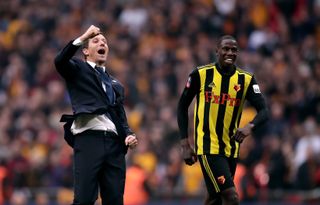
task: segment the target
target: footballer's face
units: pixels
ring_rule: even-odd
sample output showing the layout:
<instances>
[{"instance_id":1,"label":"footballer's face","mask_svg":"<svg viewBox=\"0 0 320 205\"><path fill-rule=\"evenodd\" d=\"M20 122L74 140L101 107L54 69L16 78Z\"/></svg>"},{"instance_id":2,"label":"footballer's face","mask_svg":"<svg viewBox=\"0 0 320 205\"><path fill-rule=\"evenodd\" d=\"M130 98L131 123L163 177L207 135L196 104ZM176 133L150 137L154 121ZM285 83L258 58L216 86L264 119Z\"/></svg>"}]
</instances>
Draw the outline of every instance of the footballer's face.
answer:
<instances>
[{"instance_id":1,"label":"footballer's face","mask_svg":"<svg viewBox=\"0 0 320 205\"><path fill-rule=\"evenodd\" d=\"M229 67L233 65L234 65L235 62L238 54L238 45L236 41L232 39L225 39L221 41L217 48L216 54L217 54L219 64L223 67Z\"/></svg>"},{"instance_id":2,"label":"footballer's face","mask_svg":"<svg viewBox=\"0 0 320 205\"><path fill-rule=\"evenodd\" d=\"M105 64L108 55L109 49L107 42L107 39L101 34L99 34L90 39L89 40L87 45L82 51L85 56L87 61L90 61L96 63L96 64L101 66Z\"/></svg>"}]
</instances>

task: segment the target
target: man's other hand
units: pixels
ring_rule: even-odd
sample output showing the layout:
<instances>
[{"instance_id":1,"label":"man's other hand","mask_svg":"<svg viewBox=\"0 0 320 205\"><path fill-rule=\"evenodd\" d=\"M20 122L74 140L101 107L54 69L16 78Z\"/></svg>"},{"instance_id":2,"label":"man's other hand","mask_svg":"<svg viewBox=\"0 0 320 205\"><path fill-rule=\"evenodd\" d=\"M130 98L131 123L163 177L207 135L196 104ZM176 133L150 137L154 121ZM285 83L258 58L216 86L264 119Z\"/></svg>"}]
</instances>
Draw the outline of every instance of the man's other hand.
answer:
<instances>
[{"instance_id":1,"label":"man's other hand","mask_svg":"<svg viewBox=\"0 0 320 205\"><path fill-rule=\"evenodd\" d=\"M180 140L180 142L182 150L182 155L184 160L186 164L191 166L192 165L197 161L197 156L193 149L190 145L187 138Z\"/></svg>"},{"instance_id":2,"label":"man's other hand","mask_svg":"<svg viewBox=\"0 0 320 205\"><path fill-rule=\"evenodd\" d=\"M132 135L128 135L125 140L125 144L131 149L135 148L138 144L138 140L136 136L133 134Z\"/></svg>"},{"instance_id":3,"label":"man's other hand","mask_svg":"<svg viewBox=\"0 0 320 205\"><path fill-rule=\"evenodd\" d=\"M252 129L254 126L253 124L249 123L244 127L242 128L238 128L234 136L233 135L233 139L240 143L242 143L245 138L251 135L252 131Z\"/></svg>"}]
</instances>

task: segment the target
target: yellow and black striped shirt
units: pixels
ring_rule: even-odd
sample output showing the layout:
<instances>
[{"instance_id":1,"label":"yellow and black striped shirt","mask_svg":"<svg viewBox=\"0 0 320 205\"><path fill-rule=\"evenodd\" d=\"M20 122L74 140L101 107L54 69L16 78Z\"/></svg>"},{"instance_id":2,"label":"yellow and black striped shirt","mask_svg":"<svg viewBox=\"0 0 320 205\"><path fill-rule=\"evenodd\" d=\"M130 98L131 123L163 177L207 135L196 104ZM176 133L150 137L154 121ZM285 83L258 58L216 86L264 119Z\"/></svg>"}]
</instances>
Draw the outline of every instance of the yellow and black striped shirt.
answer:
<instances>
[{"instance_id":1,"label":"yellow and black striped shirt","mask_svg":"<svg viewBox=\"0 0 320 205\"><path fill-rule=\"evenodd\" d=\"M188 112L180 107L188 108L193 98L196 96L196 101L194 109L194 130L195 150L198 155L209 154L220 154L229 157L237 158L239 154L239 143L231 139L238 128L244 103L246 99L257 108L259 103L264 101L258 86L252 74L235 67L233 71L229 73L225 73L217 64L209 64L197 68L191 73L179 103L179 109ZM181 134L187 136L185 125L181 125L189 122L179 122L178 119Z\"/></svg>"}]
</instances>

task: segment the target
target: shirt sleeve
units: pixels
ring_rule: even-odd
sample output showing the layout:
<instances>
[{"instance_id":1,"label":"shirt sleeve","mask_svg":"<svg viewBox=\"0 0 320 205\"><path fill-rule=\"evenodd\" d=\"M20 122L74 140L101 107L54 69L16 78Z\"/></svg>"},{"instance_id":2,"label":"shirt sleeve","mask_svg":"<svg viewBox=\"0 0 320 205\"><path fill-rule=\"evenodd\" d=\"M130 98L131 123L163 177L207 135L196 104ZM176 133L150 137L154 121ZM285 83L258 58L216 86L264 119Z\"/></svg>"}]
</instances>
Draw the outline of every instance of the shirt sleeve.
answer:
<instances>
[{"instance_id":1,"label":"shirt sleeve","mask_svg":"<svg viewBox=\"0 0 320 205\"><path fill-rule=\"evenodd\" d=\"M187 138L188 136L188 109L194 97L199 93L200 87L200 78L199 74L198 69L195 69L189 76L179 101L177 111L177 119L179 127L180 135L181 139Z\"/></svg>"},{"instance_id":2,"label":"shirt sleeve","mask_svg":"<svg viewBox=\"0 0 320 205\"><path fill-rule=\"evenodd\" d=\"M80 40L80 37L76 39L71 43L76 46L80 46L84 43Z\"/></svg>"},{"instance_id":3,"label":"shirt sleeve","mask_svg":"<svg viewBox=\"0 0 320 205\"><path fill-rule=\"evenodd\" d=\"M246 97L247 99L253 107L257 110L257 114L253 120L251 122L254 126L254 128L264 123L268 118L268 111L265 100L260 90L260 88L254 76L253 76L249 86L248 89Z\"/></svg>"}]
</instances>

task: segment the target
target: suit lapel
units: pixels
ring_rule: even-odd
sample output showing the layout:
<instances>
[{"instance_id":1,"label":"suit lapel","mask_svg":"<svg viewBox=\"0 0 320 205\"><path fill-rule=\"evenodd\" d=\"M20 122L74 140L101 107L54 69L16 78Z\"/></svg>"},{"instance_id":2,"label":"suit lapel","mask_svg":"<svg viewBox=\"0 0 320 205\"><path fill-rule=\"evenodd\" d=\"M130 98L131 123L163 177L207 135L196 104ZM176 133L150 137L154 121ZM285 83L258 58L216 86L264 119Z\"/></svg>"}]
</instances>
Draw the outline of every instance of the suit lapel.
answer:
<instances>
[{"instance_id":1,"label":"suit lapel","mask_svg":"<svg viewBox=\"0 0 320 205\"><path fill-rule=\"evenodd\" d=\"M121 92L122 90L121 84L115 79L111 76L112 82L112 86L116 96L116 103L118 103L122 101L123 99L123 93Z\"/></svg>"},{"instance_id":2,"label":"suit lapel","mask_svg":"<svg viewBox=\"0 0 320 205\"><path fill-rule=\"evenodd\" d=\"M121 91L122 89L121 84L115 79L111 76L110 75L111 79L112 87L116 97L115 102L118 103L122 101L123 99L123 95ZM101 92L105 95L103 96L107 97L105 92L102 86L102 82L99 76L99 75L90 64L86 62L86 64L91 73L95 76L94 79L101 89Z\"/></svg>"}]
</instances>

